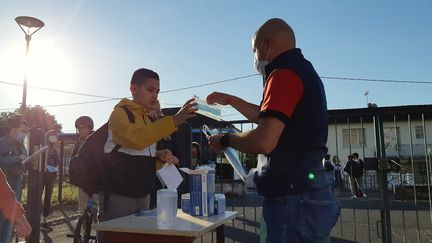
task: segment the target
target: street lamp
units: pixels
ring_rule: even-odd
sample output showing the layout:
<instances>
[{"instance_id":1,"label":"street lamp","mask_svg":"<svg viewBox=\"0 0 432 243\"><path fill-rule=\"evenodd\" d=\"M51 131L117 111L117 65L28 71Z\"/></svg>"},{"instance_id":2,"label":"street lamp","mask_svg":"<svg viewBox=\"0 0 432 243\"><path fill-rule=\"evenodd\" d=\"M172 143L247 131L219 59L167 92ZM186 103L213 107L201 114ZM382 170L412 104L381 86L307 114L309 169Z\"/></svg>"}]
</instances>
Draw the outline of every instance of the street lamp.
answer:
<instances>
[{"instance_id":1,"label":"street lamp","mask_svg":"<svg viewBox=\"0 0 432 243\"><path fill-rule=\"evenodd\" d=\"M36 18L27 16L20 16L15 18L15 20L21 29L25 34L26 46L26 58L28 58L29 50L29 46L31 38L31 36L41 29L45 25L44 22ZM24 79L23 90L23 94L21 106L20 111L21 115L26 107L27 85L27 74L26 72Z\"/></svg>"}]
</instances>

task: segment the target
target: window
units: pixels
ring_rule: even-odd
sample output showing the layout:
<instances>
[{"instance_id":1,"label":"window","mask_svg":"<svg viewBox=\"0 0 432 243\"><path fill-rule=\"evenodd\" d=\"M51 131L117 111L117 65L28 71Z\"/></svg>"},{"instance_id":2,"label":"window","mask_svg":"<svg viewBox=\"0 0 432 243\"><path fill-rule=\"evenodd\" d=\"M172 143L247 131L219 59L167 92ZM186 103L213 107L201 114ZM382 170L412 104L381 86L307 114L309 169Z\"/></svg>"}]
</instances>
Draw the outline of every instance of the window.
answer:
<instances>
[{"instance_id":1,"label":"window","mask_svg":"<svg viewBox=\"0 0 432 243\"><path fill-rule=\"evenodd\" d=\"M343 146L346 147L350 147L350 145L351 143L351 147L361 147L364 145L366 146L364 135L365 133L365 129L357 128L353 128L355 129L343 129ZM351 134L351 138L350 140L350 136Z\"/></svg>"},{"instance_id":2,"label":"window","mask_svg":"<svg viewBox=\"0 0 432 243\"><path fill-rule=\"evenodd\" d=\"M400 141L400 131L399 126L397 129L393 127L389 127L391 128L384 128L384 138L385 148L388 150L392 150L396 151L401 142Z\"/></svg>"},{"instance_id":3,"label":"window","mask_svg":"<svg viewBox=\"0 0 432 243\"><path fill-rule=\"evenodd\" d=\"M421 126L417 126L416 125L415 130L416 139L424 139L424 134L423 127Z\"/></svg>"}]
</instances>

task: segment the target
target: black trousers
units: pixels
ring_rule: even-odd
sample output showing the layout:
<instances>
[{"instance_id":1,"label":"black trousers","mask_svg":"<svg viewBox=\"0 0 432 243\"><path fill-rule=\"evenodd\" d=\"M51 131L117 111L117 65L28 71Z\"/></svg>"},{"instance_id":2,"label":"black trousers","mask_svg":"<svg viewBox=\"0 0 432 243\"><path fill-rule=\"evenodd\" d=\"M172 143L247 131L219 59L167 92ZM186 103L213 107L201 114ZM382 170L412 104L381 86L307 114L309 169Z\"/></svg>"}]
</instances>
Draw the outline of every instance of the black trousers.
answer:
<instances>
[{"instance_id":1,"label":"black trousers","mask_svg":"<svg viewBox=\"0 0 432 243\"><path fill-rule=\"evenodd\" d=\"M43 212L43 216L46 217L49 215L51 208L51 201L54 184L57 174L56 172L46 172L44 173L43 182L43 187L45 191L44 200Z\"/></svg>"}]
</instances>

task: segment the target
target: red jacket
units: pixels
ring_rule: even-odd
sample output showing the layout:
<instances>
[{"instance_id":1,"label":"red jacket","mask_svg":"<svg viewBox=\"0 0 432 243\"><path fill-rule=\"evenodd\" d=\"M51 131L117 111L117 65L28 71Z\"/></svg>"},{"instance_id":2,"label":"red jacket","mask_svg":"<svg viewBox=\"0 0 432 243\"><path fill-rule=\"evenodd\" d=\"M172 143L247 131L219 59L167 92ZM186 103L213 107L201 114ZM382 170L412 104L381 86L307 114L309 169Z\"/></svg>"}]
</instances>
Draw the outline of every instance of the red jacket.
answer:
<instances>
[{"instance_id":1,"label":"red jacket","mask_svg":"<svg viewBox=\"0 0 432 243\"><path fill-rule=\"evenodd\" d=\"M24 210L22 206L16 199L14 191L11 188L7 182L6 177L2 170L0 168L0 210L6 218L12 222L13 222L15 218L20 217L22 217L24 213Z\"/></svg>"}]
</instances>

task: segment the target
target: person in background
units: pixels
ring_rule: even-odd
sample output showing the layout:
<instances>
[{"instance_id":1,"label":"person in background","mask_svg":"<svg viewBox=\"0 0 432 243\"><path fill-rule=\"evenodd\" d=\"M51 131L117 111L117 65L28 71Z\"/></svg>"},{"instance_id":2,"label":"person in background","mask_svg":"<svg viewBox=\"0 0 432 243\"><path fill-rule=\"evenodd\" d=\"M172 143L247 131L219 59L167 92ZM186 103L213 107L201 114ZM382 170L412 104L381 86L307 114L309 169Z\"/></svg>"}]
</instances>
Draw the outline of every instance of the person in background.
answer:
<instances>
[{"instance_id":1,"label":"person in background","mask_svg":"<svg viewBox=\"0 0 432 243\"><path fill-rule=\"evenodd\" d=\"M359 191L358 184L356 180L358 177L360 173L360 169L359 165L354 159L353 155L348 155L346 164L344 168L344 170L349 176L350 187L352 194L352 198L357 198L359 194L358 191Z\"/></svg>"},{"instance_id":2,"label":"person in background","mask_svg":"<svg viewBox=\"0 0 432 243\"><path fill-rule=\"evenodd\" d=\"M72 157L76 156L79 150L84 143L88 136L92 134L94 127L94 123L92 119L88 116L82 116L75 120L75 127L78 135L78 139L73 148L73 153L72 151L71 157ZM82 189L79 189L78 194L78 201L79 211L83 211L86 209L89 197ZM93 195L95 196L95 200L97 199L97 195Z\"/></svg>"},{"instance_id":3,"label":"person in background","mask_svg":"<svg viewBox=\"0 0 432 243\"><path fill-rule=\"evenodd\" d=\"M25 216L24 208L22 207L21 203L16 200L16 197L14 192L7 182L6 177L2 170L0 168L0 209L1 215L3 215L6 220L14 225L16 232L18 238L25 237L30 235L32 229ZM0 229L4 229L4 227L8 227L4 223L7 221L2 221L0 224ZM1 241L2 243L6 243L11 242L11 235L8 241ZM2 235L2 240L5 239Z\"/></svg>"},{"instance_id":4,"label":"person in background","mask_svg":"<svg viewBox=\"0 0 432 243\"><path fill-rule=\"evenodd\" d=\"M23 142L28 132L28 125L21 115L15 115L7 121L8 132L4 136L0 138L0 168L6 176L7 182L14 192L17 201L20 202L22 193L22 184L24 169L22 161L27 158L27 152L24 146ZM13 229L13 224L4 217L7 215L0 215L0 243L7 243L11 242Z\"/></svg>"},{"instance_id":5,"label":"person in background","mask_svg":"<svg viewBox=\"0 0 432 243\"><path fill-rule=\"evenodd\" d=\"M43 176L43 186L42 190L45 189L44 198L41 229L48 231L52 231L51 226L47 223L47 219L50 213L51 207L51 201L54 184L57 175L59 170L58 168L60 161L59 154L56 148L57 141L57 132L53 130L47 132L46 139L46 143L49 147L47 154L47 162L45 170Z\"/></svg>"},{"instance_id":6,"label":"person in background","mask_svg":"<svg viewBox=\"0 0 432 243\"><path fill-rule=\"evenodd\" d=\"M193 142L192 145L192 151L191 149L192 154L191 159L192 157L191 164L191 168L194 169L195 169L202 164L201 157L201 150L200 146L197 142Z\"/></svg>"},{"instance_id":7,"label":"person in background","mask_svg":"<svg viewBox=\"0 0 432 243\"><path fill-rule=\"evenodd\" d=\"M335 167L335 185L339 190L343 188L342 173L342 165L337 155L334 155L332 160Z\"/></svg>"},{"instance_id":8,"label":"person in background","mask_svg":"<svg viewBox=\"0 0 432 243\"><path fill-rule=\"evenodd\" d=\"M328 173L328 175L332 183L332 190L334 193L335 183L335 167L331 160L329 159L331 158L330 154L326 154L324 160L324 164L323 162L324 167Z\"/></svg>"},{"instance_id":9,"label":"person in background","mask_svg":"<svg viewBox=\"0 0 432 243\"><path fill-rule=\"evenodd\" d=\"M363 179L365 166L363 160L359 158L359 154L355 152L354 154L353 152L353 157L354 161L358 163L359 167L359 173L357 177L356 178L358 185L358 196L361 197L367 197L364 191L363 186Z\"/></svg>"}]
</instances>

